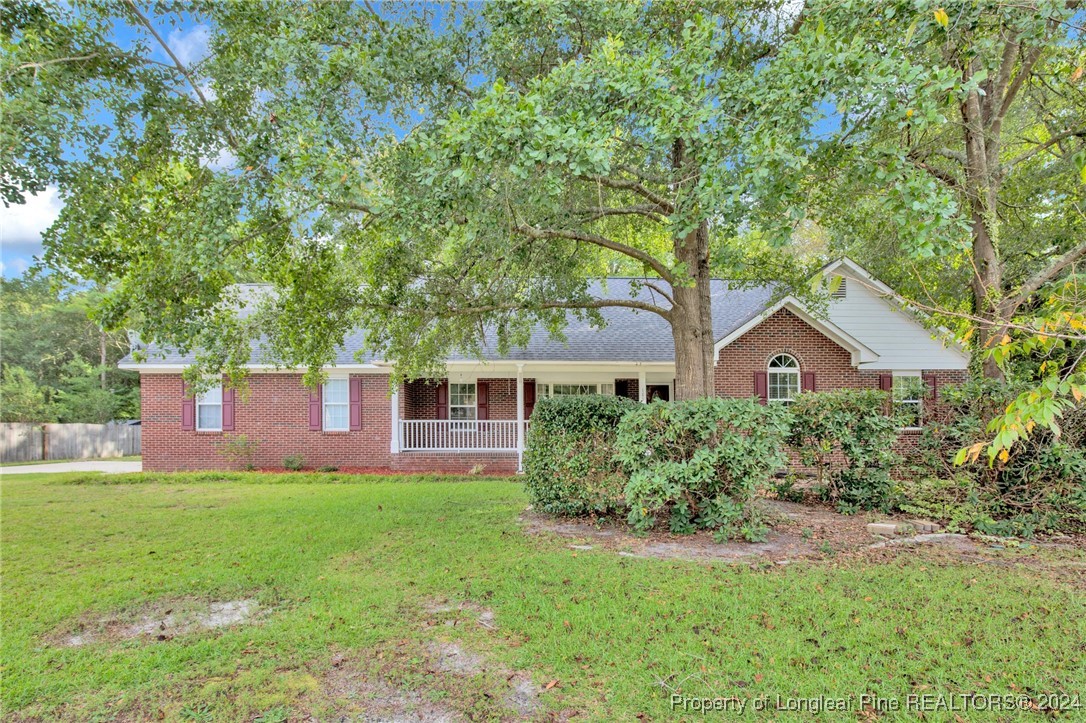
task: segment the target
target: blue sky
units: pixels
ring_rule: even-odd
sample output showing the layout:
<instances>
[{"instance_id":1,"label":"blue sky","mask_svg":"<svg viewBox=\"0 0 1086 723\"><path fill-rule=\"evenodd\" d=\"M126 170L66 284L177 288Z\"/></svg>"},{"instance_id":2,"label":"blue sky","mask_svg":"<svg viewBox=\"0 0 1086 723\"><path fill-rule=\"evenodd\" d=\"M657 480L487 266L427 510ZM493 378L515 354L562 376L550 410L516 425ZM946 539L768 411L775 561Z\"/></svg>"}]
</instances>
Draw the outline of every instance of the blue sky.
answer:
<instances>
[{"instance_id":1,"label":"blue sky","mask_svg":"<svg viewBox=\"0 0 1086 723\"><path fill-rule=\"evenodd\" d=\"M6 278L20 276L42 252L41 235L56 219L64 205L56 187L51 187L39 195L28 197L26 205L6 207L0 206L0 273ZM180 59L187 64L198 61L207 55L210 32L209 26L190 20L186 23L183 18L178 28L162 23L158 28ZM122 47L129 45L136 33L131 27L118 26L114 39ZM163 62L170 60L156 45L153 59Z\"/></svg>"}]
</instances>

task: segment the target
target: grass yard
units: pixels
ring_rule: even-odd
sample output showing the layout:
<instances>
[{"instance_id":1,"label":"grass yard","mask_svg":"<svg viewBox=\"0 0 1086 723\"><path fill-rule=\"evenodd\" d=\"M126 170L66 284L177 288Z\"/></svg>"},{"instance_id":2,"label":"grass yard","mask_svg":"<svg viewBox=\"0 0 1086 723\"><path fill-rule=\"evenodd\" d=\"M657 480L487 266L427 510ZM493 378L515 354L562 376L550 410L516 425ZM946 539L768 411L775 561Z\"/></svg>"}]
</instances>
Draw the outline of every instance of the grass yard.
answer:
<instances>
[{"instance_id":1,"label":"grass yard","mask_svg":"<svg viewBox=\"0 0 1086 723\"><path fill-rule=\"evenodd\" d=\"M525 535L517 520L527 501L516 481L486 479L257 475L24 475L2 479L3 704L5 720L334 720L392 702L425 718L427 711L478 719L580 715L575 720L672 719L671 690L698 697L841 697L871 694L900 699L914 693L1079 694L1086 691L1086 598L1081 579L1018 564L1010 551L996 564L968 564L921 551L904 551L880 560L840 556L774 567L628 558L606 550L572 551L569 539ZM169 637L109 637L123 622L200 603L254 600L259 611L246 622ZM518 714L505 689L517 678L530 676L533 699ZM476 663L458 667L434 661L449 650ZM68 635L97 632L102 637L71 646ZM916 720L914 711L887 712L887 720ZM827 714L827 719L857 720L854 711ZM929 713L926 720L954 720L954 712ZM752 713L744 717L788 718L779 712ZM1082 572L1081 556L1066 569Z\"/></svg>"}]
</instances>

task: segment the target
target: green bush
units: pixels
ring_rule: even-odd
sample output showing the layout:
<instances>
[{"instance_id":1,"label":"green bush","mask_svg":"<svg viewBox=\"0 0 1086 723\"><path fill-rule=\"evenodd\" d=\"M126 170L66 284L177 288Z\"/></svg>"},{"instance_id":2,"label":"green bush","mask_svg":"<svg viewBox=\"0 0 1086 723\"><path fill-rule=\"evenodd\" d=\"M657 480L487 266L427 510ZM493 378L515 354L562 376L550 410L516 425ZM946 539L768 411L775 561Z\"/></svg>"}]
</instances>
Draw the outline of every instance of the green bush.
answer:
<instances>
[{"instance_id":1,"label":"green bush","mask_svg":"<svg viewBox=\"0 0 1086 723\"><path fill-rule=\"evenodd\" d=\"M793 418L787 442L798 452L802 464L816 468L820 488L827 499L835 504L840 511L850 513L862 509L889 511L894 505L894 490L891 472L900 459L892 449L897 435L895 419L886 415L888 400L886 392L874 390L840 390L828 392L801 394L790 407Z\"/></svg>"},{"instance_id":2,"label":"green bush","mask_svg":"<svg viewBox=\"0 0 1086 723\"><path fill-rule=\"evenodd\" d=\"M1030 437L1015 445L1008 459L989 464L983 454L978 461L956 468L952 460L959 450L991 438L987 427L1023 389L1018 385L989 380L978 380L943 388L937 414L925 426L911 469L916 480L904 486L902 508L965 529L973 529L990 534L1029 536L1039 531L1086 531L1086 406L1079 406L1064 414L1060 422L1061 432L1058 436L1045 429L1036 429Z\"/></svg>"},{"instance_id":3,"label":"green bush","mask_svg":"<svg viewBox=\"0 0 1086 723\"><path fill-rule=\"evenodd\" d=\"M613 458L615 433L620 419L628 412L639 407L638 403L624 397L593 395L543 398L537 403L532 414L524 455L525 487L535 508L546 513L565 516L606 515L624 509L623 492L626 480Z\"/></svg>"},{"instance_id":4,"label":"green bush","mask_svg":"<svg viewBox=\"0 0 1086 723\"><path fill-rule=\"evenodd\" d=\"M713 529L718 539L740 536L751 541L763 540L769 531L753 502L758 490L768 486L771 473L786 462L781 443L787 428L788 410L775 405L766 406L744 399L708 398L682 402L641 405L628 412L619 423L615 457L629 478L625 491L629 523L641 532L665 521L672 532L684 534L700 529Z\"/></svg>"},{"instance_id":5,"label":"green bush","mask_svg":"<svg viewBox=\"0 0 1086 723\"><path fill-rule=\"evenodd\" d=\"M298 471L304 468L304 458L300 455L289 455L283 459L283 467L288 470Z\"/></svg>"}]
</instances>

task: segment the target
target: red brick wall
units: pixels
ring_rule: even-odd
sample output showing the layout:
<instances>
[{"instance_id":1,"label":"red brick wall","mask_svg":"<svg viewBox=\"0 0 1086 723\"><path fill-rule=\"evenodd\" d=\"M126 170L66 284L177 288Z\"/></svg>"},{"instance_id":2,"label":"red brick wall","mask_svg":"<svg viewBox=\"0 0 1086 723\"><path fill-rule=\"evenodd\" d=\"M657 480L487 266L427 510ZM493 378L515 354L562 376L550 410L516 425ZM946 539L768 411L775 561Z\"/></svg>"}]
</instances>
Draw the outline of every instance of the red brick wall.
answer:
<instances>
[{"instance_id":1,"label":"red brick wall","mask_svg":"<svg viewBox=\"0 0 1086 723\"><path fill-rule=\"evenodd\" d=\"M888 370L858 369L852 365L850 353L788 310L782 309L719 351L713 386L720 397L754 397L754 371L766 371L770 359L777 354L786 353L792 355L799 363L801 372L815 372L817 391L827 391L844 388L879 388L879 374L888 374ZM922 374L935 374L939 387L964 382L968 375L966 370L922 370Z\"/></svg>"},{"instance_id":2,"label":"red brick wall","mask_svg":"<svg viewBox=\"0 0 1086 723\"><path fill-rule=\"evenodd\" d=\"M310 431L308 425L309 390L302 385L300 374L256 374L250 377L248 397L239 390L235 410L235 430L231 432L202 432L181 430L182 383L180 375L144 374L141 379L143 469L161 471L225 468L243 466L245 462L231 462L220 450L230 435L245 435L256 442L253 464L259 467L281 467L284 456L302 455L306 467L330 466L389 468L391 425L387 375L362 375L362 427L361 431L337 432Z\"/></svg>"},{"instance_id":3,"label":"red brick wall","mask_svg":"<svg viewBox=\"0 0 1086 723\"><path fill-rule=\"evenodd\" d=\"M437 383L429 380L413 380L405 384L401 393L403 400L403 419L422 420L436 420L436 395ZM477 381L488 383L489 420L516 420L517 413L516 378L482 378ZM535 381L531 378L525 378L525 382Z\"/></svg>"},{"instance_id":4,"label":"red brick wall","mask_svg":"<svg viewBox=\"0 0 1086 723\"><path fill-rule=\"evenodd\" d=\"M495 452L491 453L419 452L405 452L392 456L392 469L397 471L422 473L435 472L454 474L466 474L474 471L486 475L511 475L517 473L517 458L516 453Z\"/></svg>"}]
</instances>

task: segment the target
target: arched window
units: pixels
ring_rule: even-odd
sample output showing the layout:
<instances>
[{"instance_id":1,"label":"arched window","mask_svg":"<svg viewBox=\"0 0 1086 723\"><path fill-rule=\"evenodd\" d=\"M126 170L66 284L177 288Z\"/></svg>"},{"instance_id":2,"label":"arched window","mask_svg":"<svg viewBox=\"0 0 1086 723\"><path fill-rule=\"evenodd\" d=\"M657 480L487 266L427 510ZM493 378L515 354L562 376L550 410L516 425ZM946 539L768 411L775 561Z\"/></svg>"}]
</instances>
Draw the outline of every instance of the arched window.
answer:
<instances>
[{"instance_id":1,"label":"arched window","mask_svg":"<svg viewBox=\"0 0 1086 723\"><path fill-rule=\"evenodd\" d=\"M788 354L778 354L771 359L768 366L768 401L772 402L791 403L800 392L800 369L797 360Z\"/></svg>"}]
</instances>

